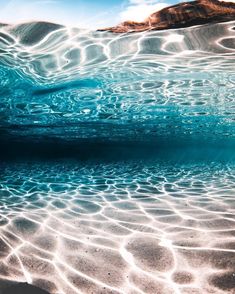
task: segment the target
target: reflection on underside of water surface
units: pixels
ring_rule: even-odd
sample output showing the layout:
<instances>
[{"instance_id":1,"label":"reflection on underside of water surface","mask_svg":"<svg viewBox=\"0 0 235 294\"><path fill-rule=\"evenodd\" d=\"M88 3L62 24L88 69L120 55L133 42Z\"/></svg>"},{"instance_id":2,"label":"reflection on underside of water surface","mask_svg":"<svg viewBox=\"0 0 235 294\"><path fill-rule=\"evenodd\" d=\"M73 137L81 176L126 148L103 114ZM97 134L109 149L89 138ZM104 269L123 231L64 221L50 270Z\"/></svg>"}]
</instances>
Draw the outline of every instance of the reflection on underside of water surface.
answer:
<instances>
[{"instance_id":1,"label":"reflection on underside of water surface","mask_svg":"<svg viewBox=\"0 0 235 294\"><path fill-rule=\"evenodd\" d=\"M180 138L198 138L211 140L219 138L223 140L234 137L235 106L234 101L234 22L230 22L168 31L116 35L109 33L93 32L39 24L40 30L39 39L31 40L28 35L29 31L36 34L38 27L36 22L14 27L8 26L1 28L0 53L0 68L1 76L0 131L7 137L41 139L53 138L68 141L90 140L117 141L149 141Z\"/></svg>"}]
</instances>

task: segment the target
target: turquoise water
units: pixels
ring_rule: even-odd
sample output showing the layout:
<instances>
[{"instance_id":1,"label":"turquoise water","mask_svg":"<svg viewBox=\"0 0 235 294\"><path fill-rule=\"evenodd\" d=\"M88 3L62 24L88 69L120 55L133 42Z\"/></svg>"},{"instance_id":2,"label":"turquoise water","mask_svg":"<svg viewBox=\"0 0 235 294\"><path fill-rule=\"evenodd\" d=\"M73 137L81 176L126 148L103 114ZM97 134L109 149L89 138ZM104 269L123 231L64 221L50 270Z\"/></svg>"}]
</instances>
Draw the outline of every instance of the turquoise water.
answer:
<instances>
[{"instance_id":1,"label":"turquoise water","mask_svg":"<svg viewBox=\"0 0 235 294\"><path fill-rule=\"evenodd\" d=\"M235 282L234 196L235 192L235 69L234 22L166 31L119 35L66 28L43 23L26 24L13 27L8 26L0 28L0 133L1 137L0 220L0 279L30 282L54 294L93 293L233 293Z\"/></svg>"}]
</instances>

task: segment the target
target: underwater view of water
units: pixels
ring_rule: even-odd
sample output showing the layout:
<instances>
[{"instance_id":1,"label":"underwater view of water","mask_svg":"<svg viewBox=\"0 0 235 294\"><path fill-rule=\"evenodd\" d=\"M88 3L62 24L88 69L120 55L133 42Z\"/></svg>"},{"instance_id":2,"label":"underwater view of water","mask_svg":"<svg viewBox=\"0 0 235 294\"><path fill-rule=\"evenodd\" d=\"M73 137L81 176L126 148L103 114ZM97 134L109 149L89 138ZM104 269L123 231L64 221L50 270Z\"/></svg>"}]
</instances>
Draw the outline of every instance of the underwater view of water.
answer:
<instances>
[{"instance_id":1,"label":"underwater view of water","mask_svg":"<svg viewBox=\"0 0 235 294\"><path fill-rule=\"evenodd\" d=\"M38 22L19 25L0 27L0 161L0 279L31 283L53 294L94 293L147 293L154 294L183 293L234 293L235 285L235 64L235 22L231 22L155 32L116 34L105 32L94 32Z\"/></svg>"}]
</instances>

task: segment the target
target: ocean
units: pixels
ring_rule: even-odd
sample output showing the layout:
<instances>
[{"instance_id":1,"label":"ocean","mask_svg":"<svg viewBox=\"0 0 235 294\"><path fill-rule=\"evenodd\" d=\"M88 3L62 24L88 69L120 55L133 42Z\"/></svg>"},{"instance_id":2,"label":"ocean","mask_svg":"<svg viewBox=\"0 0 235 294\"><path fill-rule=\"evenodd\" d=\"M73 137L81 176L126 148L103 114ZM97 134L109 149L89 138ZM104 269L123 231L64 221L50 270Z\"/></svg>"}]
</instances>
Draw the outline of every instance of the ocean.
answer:
<instances>
[{"instance_id":1,"label":"ocean","mask_svg":"<svg viewBox=\"0 0 235 294\"><path fill-rule=\"evenodd\" d=\"M181 29L120 34L84 30L40 22L11 26L1 26L0 31L0 163L0 279L33 284L53 294L94 293L148 293L152 294L185 293L234 293L235 283L235 152L235 22L212 24Z\"/></svg>"}]
</instances>

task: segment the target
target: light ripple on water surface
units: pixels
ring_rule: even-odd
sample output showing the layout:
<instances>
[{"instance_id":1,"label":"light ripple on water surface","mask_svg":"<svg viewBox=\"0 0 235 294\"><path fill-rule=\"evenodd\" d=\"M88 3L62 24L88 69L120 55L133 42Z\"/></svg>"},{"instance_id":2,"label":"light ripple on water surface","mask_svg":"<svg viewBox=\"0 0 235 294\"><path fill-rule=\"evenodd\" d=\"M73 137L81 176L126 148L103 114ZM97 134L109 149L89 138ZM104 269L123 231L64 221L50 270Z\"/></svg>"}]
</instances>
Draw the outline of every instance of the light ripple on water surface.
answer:
<instances>
[{"instance_id":1,"label":"light ripple on water surface","mask_svg":"<svg viewBox=\"0 0 235 294\"><path fill-rule=\"evenodd\" d=\"M234 75L235 37L234 22L233 22L166 31L116 35L111 33L91 32L43 24L27 24L15 27L9 26L1 28L0 48L1 98L0 109L1 127L12 136L35 137L50 137L74 140L99 137L111 140L131 139L146 140L153 140L159 137L187 137L191 136L233 138L235 133ZM126 131L123 136L123 125Z\"/></svg>"}]
</instances>

